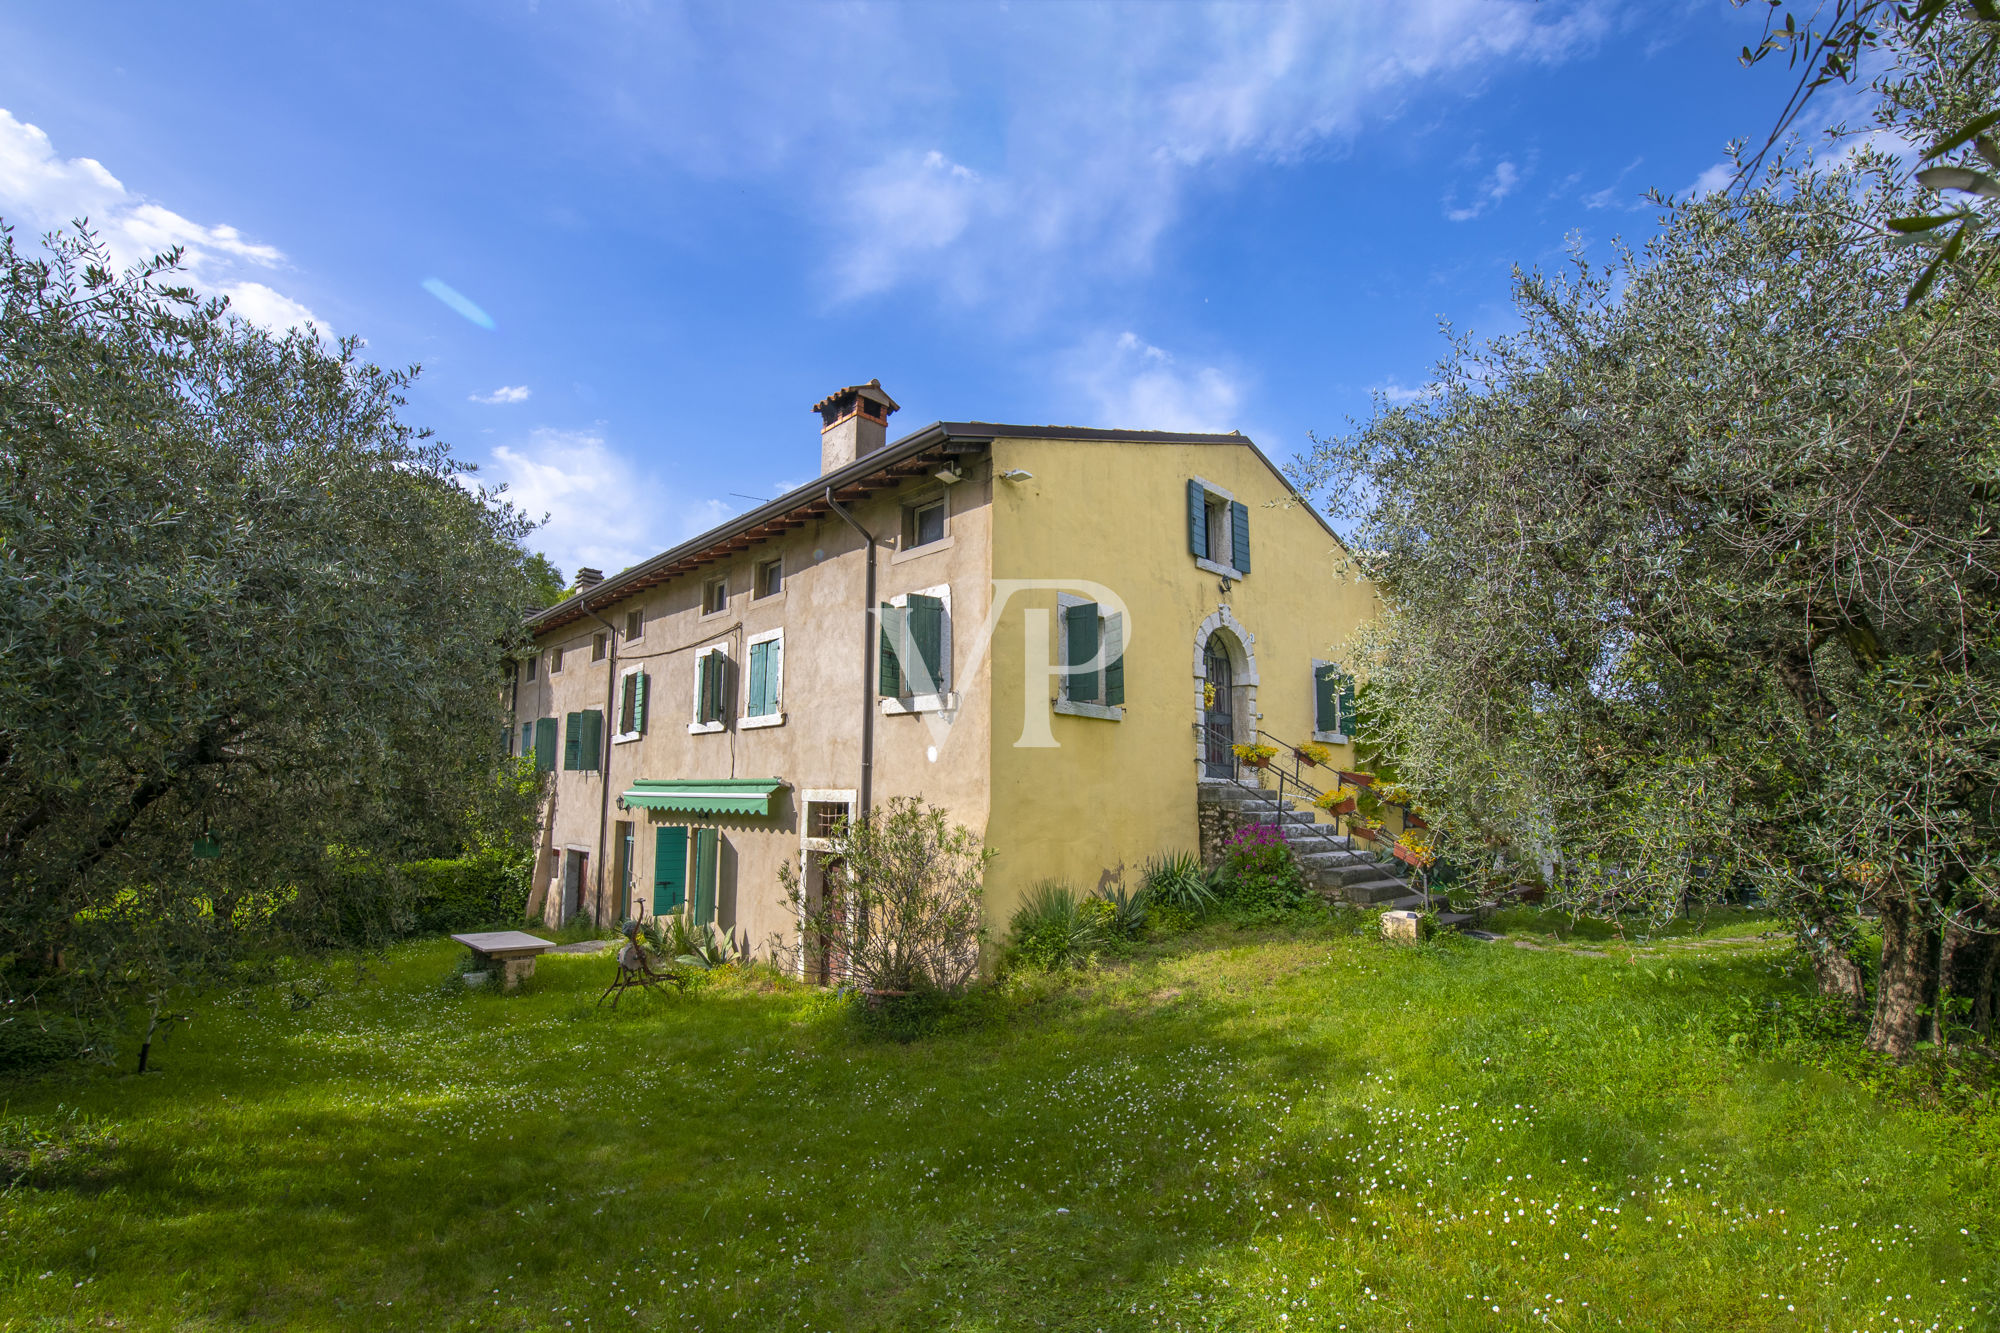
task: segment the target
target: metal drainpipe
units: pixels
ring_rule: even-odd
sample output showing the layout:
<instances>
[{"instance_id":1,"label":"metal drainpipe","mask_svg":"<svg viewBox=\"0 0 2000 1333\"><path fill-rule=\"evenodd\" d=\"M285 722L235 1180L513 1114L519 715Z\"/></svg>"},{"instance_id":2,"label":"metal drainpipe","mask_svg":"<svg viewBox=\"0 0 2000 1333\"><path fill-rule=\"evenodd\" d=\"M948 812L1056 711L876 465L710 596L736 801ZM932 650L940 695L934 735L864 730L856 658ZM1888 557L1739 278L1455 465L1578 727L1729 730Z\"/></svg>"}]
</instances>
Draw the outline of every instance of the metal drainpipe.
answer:
<instances>
[{"instance_id":1,"label":"metal drainpipe","mask_svg":"<svg viewBox=\"0 0 2000 1333\"><path fill-rule=\"evenodd\" d=\"M832 487L827 487L824 495L828 506L863 538L866 550L863 662L862 756L857 802L857 821L866 820L871 807L874 718L874 687L873 656L877 631L875 621L878 614L876 603L876 539L834 498Z\"/></svg>"},{"instance_id":2,"label":"metal drainpipe","mask_svg":"<svg viewBox=\"0 0 2000 1333\"><path fill-rule=\"evenodd\" d=\"M606 704L600 738L600 820L595 890L598 924L602 927L605 871L605 852L610 802L610 782L608 761L611 748L610 739L615 729L615 712L618 681L617 672L618 634L612 625L600 616L585 601L580 604L583 613L606 628L608 653Z\"/></svg>"}]
</instances>

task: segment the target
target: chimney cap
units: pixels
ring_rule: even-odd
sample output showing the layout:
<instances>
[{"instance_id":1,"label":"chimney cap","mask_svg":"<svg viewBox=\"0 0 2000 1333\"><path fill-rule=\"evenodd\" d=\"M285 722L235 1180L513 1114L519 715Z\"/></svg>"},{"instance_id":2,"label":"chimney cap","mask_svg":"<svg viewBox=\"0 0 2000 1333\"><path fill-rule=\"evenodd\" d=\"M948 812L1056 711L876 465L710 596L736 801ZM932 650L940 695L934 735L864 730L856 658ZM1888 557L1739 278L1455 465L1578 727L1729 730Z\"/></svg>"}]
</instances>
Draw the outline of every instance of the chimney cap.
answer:
<instances>
[{"instance_id":1,"label":"chimney cap","mask_svg":"<svg viewBox=\"0 0 2000 1333\"><path fill-rule=\"evenodd\" d=\"M824 414L826 410L848 395L855 394L880 404L892 412L900 410L899 405L882 390L879 378L873 378L866 383L846 386L833 392L813 405L811 410Z\"/></svg>"},{"instance_id":2,"label":"chimney cap","mask_svg":"<svg viewBox=\"0 0 2000 1333\"><path fill-rule=\"evenodd\" d=\"M604 576L602 571L595 568L583 567L576 570L575 583L579 589L589 588L603 581Z\"/></svg>"}]
</instances>

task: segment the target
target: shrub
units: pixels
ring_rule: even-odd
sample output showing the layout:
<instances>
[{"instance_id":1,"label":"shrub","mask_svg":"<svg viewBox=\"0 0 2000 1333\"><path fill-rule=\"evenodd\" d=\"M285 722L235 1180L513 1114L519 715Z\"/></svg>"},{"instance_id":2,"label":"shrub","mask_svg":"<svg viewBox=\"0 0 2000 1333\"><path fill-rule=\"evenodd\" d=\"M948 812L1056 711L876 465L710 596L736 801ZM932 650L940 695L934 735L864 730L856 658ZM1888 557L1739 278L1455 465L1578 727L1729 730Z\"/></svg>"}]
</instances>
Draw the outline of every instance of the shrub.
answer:
<instances>
[{"instance_id":1,"label":"shrub","mask_svg":"<svg viewBox=\"0 0 2000 1333\"><path fill-rule=\"evenodd\" d=\"M104 1047L103 1036L75 1018L63 1015L44 1015L23 1010L0 1015L0 1076L38 1073L63 1063L100 1053Z\"/></svg>"},{"instance_id":2,"label":"shrub","mask_svg":"<svg viewBox=\"0 0 2000 1333\"><path fill-rule=\"evenodd\" d=\"M1294 911L1308 901L1312 893L1293 853L1275 825L1255 824L1242 827L1230 840L1219 875L1222 904L1232 918L1242 921L1263 921Z\"/></svg>"},{"instance_id":3,"label":"shrub","mask_svg":"<svg viewBox=\"0 0 2000 1333\"><path fill-rule=\"evenodd\" d=\"M1082 898L1070 886L1054 881L1043 881L1032 888L1010 921L1009 957L1033 967L1054 970L1082 963L1104 943L1104 936Z\"/></svg>"},{"instance_id":4,"label":"shrub","mask_svg":"<svg viewBox=\"0 0 2000 1333\"><path fill-rule=\"evenodd\" d=\"M1176 851L1153 857L1146 863L1143 873L1143 891L1153 908L1170 908L1197 918L1215 905L1216 895L1202 866L1199 856L1192 852Z\"/></svg>"},{"instance_id":5,"label":"shrub","mask_svg":"<svg viewBox=\"0 0 2000 1333\"><path fill-rule=\"evenodd\" d=\"M983 872L992 854L973 831L950 822L945 811L915 798L899 796L844 832L839 844L851 880L838 904L810 895L795 865L781 865L779 877L787 904L797 915L802 929L796 939L772 938L772 956L781 964L801 962L815 940L844 939L850 977L873 992L914 992L925 987L952 995L964 990L977 976L983 928ZM849 922L866 922L864 930L853 929Z\"/></svg>"},{"instance_id":6,"label":"shrub","mask_svg":"<svg viewBox=\"0 0 2000 1333\"><path fill-rule=\"evenodd\" d=\"M484 851L457 858L424 860L404 864L400 869L411 887L415 931L424 934L460 932L487 926L519 924L526 912L527 876L520 857L499 851Z\"/></svg>"}]
</instances>

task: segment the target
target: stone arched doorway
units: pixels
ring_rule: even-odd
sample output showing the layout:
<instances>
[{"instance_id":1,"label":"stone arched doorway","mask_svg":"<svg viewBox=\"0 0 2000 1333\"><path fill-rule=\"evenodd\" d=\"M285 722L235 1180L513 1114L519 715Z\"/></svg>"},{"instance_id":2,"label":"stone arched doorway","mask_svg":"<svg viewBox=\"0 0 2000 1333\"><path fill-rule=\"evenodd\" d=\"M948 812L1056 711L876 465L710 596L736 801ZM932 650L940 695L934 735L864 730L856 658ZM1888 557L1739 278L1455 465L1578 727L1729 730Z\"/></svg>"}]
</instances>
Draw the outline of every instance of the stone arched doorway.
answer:
<instances>
[{"instance_id":1,"label":"stone arched doorway","mask_svg":"<svg viewBox=\"0 0 2000 1333\"><path fill-rule=\"evenodd\" d=\"M1255 738L1257 727L1256 697L1257 673L1254 652L1254 637L1223 607L1203 622L1196 636L1194 658L1197 718L1197 764L1204 779L1234 779L1237 774L1237 762L1230 746Z\"/></svg>"}]
</instances>

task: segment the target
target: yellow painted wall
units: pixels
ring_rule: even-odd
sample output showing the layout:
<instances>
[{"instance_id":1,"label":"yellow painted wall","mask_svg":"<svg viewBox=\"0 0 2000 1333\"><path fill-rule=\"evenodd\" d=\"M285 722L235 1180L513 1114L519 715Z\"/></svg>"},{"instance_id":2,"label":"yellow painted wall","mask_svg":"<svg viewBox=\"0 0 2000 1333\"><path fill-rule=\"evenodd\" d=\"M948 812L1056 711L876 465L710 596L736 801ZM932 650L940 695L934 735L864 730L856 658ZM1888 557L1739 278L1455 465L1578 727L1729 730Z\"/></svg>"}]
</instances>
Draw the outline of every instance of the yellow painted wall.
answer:
<instances>
[{"instance_id":1,"label":"yellow painted wall","mask_svg":"<svg viewBox=\"0 0 2000 1333\"><path fill-rule=\"evenodd\" d=\"M1200 698L1196 671L1197 631L1207 617L1225 606L1253 637L1258 727L1290 742L1312 738L1312 659L1341 660L1340 645L1375 609L1374 593L1353 571L1337 539L1308 511L1286 503L1287 488L1248 443L1214 445L1002 439L994 443L993 473L1024 469L1033 478L993 485L994 580L1087 579L1111 587L1128 605L1125 713L1120 722L1053 714L1046 691L1031 699L1024 648L1029 610L1048 609L1053 643L1057 589L1015 592L998 617L992 650L992 797L987 839L997 853L987 880L988 916L997 941L1024 893L1042 878L1064 879L1084 892L1121 880L1136 889L1139 868L1155 852L1196 847ZM1252 553L1250 574L1224 594L1216 574L1199 569L1188 549L1186 487L1197 476L1248 505ZM1021 747L1027 709L1044 715L1057 748ZM1351 748L1337 747L1335 762L1352 767Z\"/></svg>"}]
</instances>

